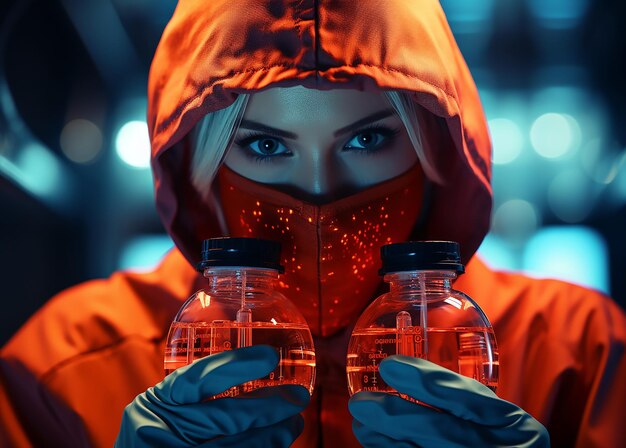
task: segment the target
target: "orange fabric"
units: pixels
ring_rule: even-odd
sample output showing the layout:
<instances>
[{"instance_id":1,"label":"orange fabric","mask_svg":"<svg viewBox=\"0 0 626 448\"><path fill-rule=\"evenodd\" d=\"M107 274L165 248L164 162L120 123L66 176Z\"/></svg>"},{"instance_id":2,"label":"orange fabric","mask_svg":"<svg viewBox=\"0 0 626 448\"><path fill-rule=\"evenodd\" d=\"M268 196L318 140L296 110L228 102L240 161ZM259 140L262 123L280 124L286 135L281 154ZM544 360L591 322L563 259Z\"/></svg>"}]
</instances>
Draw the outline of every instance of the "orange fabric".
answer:
<instances>
[{"instance_id":1,"label":"orange fabric","mask_svg":"<svg viewBox=\"0 0 626 448\"><path fill-rule=\"evenodd\" d=\"M94 281L66 290L51 300L22 327L0 353L0 375L3 380L2 401L12 403L4 407L11 412L0 414L0 446L14 446L2 438L16 439L25 436L34 446L112 446L119 427L122 410L139 392L163 379L163 362L164 340L172 318L187 297L198 288L200 279L178 252L174 252L151 274L116 273L108 280Z\"/></svg>"},{"instance_id":2,"label":"orange fabric","mask_svg":"<svg viewBox=\"0 0 626 448\"><path fill-rule=\"evenodd\" d=\"M466 261L473 259L456 285L478 301L494 325L500 349L501 370L499 396L516 403L547 426L555 446L626 446L622 422L626 404L625 317L609 299L589 290L554 281L538 281L516 275L491 272L473 255L488 229L491 204L490 169L490 143L477 92L437 0L399 1L338 1L320 0L280 1L237 0L180 1L155 55L149 82L149 125L152 143L156 201L162 221L177 245L156 271L148 274L115 273L110 279L88 283L61 293L45 305L0 352L0 446L111 446L117 434L124 405L163 377L162 362L163 344L172 316L202 280L189 263L197 260L201 239L222 234L214 210L189 183L189 143L186 135L205 113L230 105L238 92L256 92L269 86L302 85L313 88L400 89L411 93L417 105L427 147L434 148L435 163L448 183L434 185L425 225L411 237L459 241ZM345 373L348 327L330 337L315 339L319 375L315 395L305 414L305 432L297 442L297 447L332 446L358 446L351 431Z\"/></svg>"},{"instance_id":3,"label":"orange fabric","mask_svg":"<svg viewBox=\"0 0 626 448\"><path fill-rule=\"evenodd\" d=\"M111 446L117 434L123 408L139 393L162 379L163 344L172 317L185 299L202 281L175 249L166 258L158 270L149 274L118 273L106 281L91 282L67 291L54 298L28 322L0 352L0 446ZM492 272L476 256L454 286L477 299L491 320L498 338L501 362L499 396L517 404L542 422L549 429L553 447L593 447L626 446L626 437L622 428L626 401L626 318L613 302L593 291L556 281L530 279L520 275ZM344 368L349 330L329 338L316 339L318 377L316 394L305 413L306 427L296 447L315 447L321 436L325 446L356 447L347 406L348 396Z\"/></svg>"}]
</instances>

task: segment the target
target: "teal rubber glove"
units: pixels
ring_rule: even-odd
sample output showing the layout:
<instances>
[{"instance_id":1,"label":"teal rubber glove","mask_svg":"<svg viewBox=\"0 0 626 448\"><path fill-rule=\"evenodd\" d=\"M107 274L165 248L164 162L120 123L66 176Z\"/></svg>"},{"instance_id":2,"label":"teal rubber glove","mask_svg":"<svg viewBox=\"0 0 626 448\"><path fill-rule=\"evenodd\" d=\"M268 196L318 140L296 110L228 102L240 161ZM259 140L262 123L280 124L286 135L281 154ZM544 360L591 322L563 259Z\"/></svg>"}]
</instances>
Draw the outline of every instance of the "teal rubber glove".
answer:
<instances>
[{"instance_id":1,"label":"teal rubber glove","mask_svg":"<svg viewBox=\"0 0 626 448\"><path fill-rule=\"evenodd\" d=\"M234 386L266 376L276 367L279 357L272 347L259 345L220 353L200 359L187 366L177 369L161 382L139 395L125 408L120 429L115 446L120 448L133 447L195 447L199 446L216 447L244 446L249 447L288 447L299 436L303 428L303 419L299 414L308 404L310 397L307 389L298 385L285 385L262 388L240 396L203 401Z\"/></svg>"},{"instance_id":2,"label":"teal rubber glove","mask_svg":"<svg viewBox=\"0 0 626 448\"><path fill-rule=\"evenodd\" d=\"M499 398L490 389L476 381L424 360L406 356L394 355L382 361L378 370L387 384L403 394L435 407L439 410L408 401L400 397L380 392L359 392L350 399L349 408L353 418L353 432L361 444L366 447L513 447L549 447L549 437L546 429L536 420L517 406Z\"/></svg>"}]
</instances>

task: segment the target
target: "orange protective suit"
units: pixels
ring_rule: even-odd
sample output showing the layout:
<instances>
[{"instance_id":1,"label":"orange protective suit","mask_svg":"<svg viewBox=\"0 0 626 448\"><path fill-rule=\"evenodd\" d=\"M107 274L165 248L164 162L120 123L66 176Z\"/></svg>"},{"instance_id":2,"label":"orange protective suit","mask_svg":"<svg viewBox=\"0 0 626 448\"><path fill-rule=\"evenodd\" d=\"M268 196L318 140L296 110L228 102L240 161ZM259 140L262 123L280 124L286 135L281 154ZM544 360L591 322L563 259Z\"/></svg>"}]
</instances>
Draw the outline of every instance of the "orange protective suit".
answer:
<instances>
[{"instance_id":1,"label":"orange protective suit","mask_svg":"<svg viewBox=\"0 0 626 448\"><path fill-rule=\"evenodd\" d=\"M494 272L473 255L488 229L491 204L489 136L477 92L437 0L401 1L351 1L305 0L298 1L216 0L180 2L155 54L149 82L149 116L157 208L176 245L155 271L145 274L122 272L62 292L36 313L0 352L0 446L111 446L115 440L124 406L163 377L162 354L169 324L184 300L201 285L202 278L190 265L198 260L201 239L222 234L213 205L206 202L190 183L188 133L204 114L228 106L241 91L251 93L270 86L301 85L315 89L354 88L365 90L389 89L413 92L426 144L437 148L435 164L447 182L433 186L426 224L414 231L412 238L459 240L468 268L455 285L478 301L494 325L500 350L500 397L515 403L548 427L553 446L626 446L623 424L626 407L626 319L617 305L597 292L556 281L530 279L520 275ZM296 446L358 446L352 434L345 375L345 356L350 326L329 335L315 337L319 376L315 395L305 414L306 427Z\"/></svg>"}]
</instances>

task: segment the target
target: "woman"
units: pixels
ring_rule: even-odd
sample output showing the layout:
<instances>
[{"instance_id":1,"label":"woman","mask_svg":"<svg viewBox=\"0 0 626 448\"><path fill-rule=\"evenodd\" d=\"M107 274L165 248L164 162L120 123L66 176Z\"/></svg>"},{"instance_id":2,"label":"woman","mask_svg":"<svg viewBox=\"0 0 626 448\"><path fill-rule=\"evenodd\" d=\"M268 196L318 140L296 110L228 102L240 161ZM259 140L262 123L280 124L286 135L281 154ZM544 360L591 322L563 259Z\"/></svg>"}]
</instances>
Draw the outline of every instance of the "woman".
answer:
<instances>
[{"instance_id":1,"label":"woman","mask_svg":"<svg viewBox=\"0 0 626 448\"><path fill-rule=\"evenodd\" d=\"M403 2L247 1L181 2L163 36L152 65L149 87L149 116L157 208L177 246L151 274L122 273L66 291L49 302L2 350L2 441L15 445L97 445L178 446L288 445L301 433L294 446L422 446L471 445L547 446L546 428L553 446L618 446L625 443L619 422L626 402L625 318L616 305L596 292L554 281L540 281L491 271L474 254L488 228L491 203L489 136L476 90L437 1ZM386 380L447 412L436 413L416 404L373 395L354 396L349 405L345 379L345 353L351 325L378 292L378 246L408 239L442 239L459 241L468 267L455 286L478 300L493 324L498 339L502 367L498 397L459 376L428 363L397 359L385 365ZM203 280L194 270L202 239L218 235L255 236L281 240L286 271L283 285L299 292L294 296L315 336L318 371L316 391L311 400L299 388L267 390L245 400L202 402L203 397L266 373L276 364L276 355L264 347L233 351L205 359L162 379L163 342L174 313ZM304 409L304 428L298 413Z\"/></svg>"}]
</instances>

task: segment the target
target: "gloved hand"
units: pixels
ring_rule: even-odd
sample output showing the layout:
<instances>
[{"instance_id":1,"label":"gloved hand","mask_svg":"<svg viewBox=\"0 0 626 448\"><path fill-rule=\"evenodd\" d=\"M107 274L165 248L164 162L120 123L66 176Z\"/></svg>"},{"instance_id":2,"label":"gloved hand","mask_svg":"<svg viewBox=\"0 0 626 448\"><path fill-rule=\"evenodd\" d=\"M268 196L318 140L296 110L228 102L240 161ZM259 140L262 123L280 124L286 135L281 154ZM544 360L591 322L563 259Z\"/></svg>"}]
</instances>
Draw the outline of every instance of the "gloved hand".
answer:
<instances>
[{"instance_id":1,"label":"gloved hand","mask_svg":"<svg viewBox=\"0 0 626 448\"><path fill-rule=\"evenodd\" d=\"M276 366L279 360L275 349L268 346L252 346L208 356L176 370L159 383L138 396L125 408L120 429L115 446L120 448L133 447L189 447L193 446L222 447L240 446L253 447L288 447L303 430L303 419L299 414L311 400L307 389L298 385L285 385L262 388L239 396L202 401L231 387L268 375Z\"/></svg>"},{"instance_id":2,"label":"gloved hand","mask_svg":"<svg viewBox=\"0 0 626 448\"><path fill-rule=\"evenodd\" d=\"M359 392L350 399L349 408L353 418L353 433L364 447L500 447L504 446L525 447L549 447L549 437L546 429L536 420L514 404L498 398L490 389L476 381L424 360L406 356L394 355L382 361L379 367L379 372L388 385L400 392L440 410L414 403L397 396L378 392Z\"/></svg>"}]
</instances>

